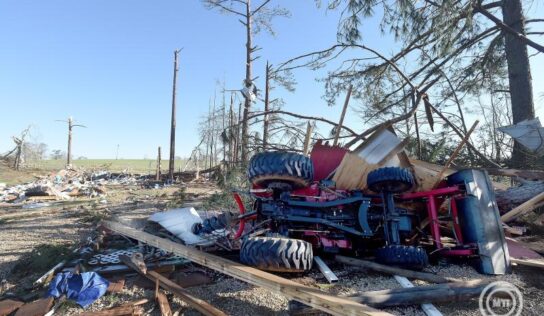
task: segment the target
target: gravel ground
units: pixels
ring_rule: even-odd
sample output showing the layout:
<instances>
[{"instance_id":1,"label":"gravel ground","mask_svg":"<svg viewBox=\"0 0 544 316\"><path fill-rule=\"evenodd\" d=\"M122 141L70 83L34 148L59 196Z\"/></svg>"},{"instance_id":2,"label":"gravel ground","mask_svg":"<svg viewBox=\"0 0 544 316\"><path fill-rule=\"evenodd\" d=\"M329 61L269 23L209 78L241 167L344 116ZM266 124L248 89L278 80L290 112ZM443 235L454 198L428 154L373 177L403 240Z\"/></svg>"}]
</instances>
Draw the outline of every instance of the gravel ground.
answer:
<instances>
[{"instance_id":1,"label":"gravel ground","mask_svg":"<svg viewBox=\"0 0 544 316\"><path fill-rule=\"evenodd\" d=\"M37 278L33 275L24 280L10 280L10 271L18 260L36 246L45 243L72 243L77 241L91 229L90 225L82 222L80 215L85 213L73 207L50 215L43 215L0 223L0 276L2 280L0 294L14 290L16 285L27 284ZM208 270L215 283L188 289L194 295L205 300L230 315L287 315L288 300L283 296ZM468 265L442 264L428 267L426 271L440 275L465 279L486 279L507 281L517 286L524 295L524 310L522 315L544 315L544 276L541 271L516 267L514 273L509 275L493 277L481 275ZM329 285L317 269L305 275L282 275L303 284L321 289L337 295L347 295L362 291L382 290L401 287L392 277L328 261L332 270L338 275L340 281L334 285ZM141 298L148 298L152 301L153 291L127 285L122 293L107 294L92 305L88 310L97 311ZM480 315L477 299L469 302L444 304L436 304L437 308L445 315L473 316ZM123 221L137 222L160 209L154 208L136 209L115 212L114 216ZM175 297L169 296L173 311L179 311L181 315L195 315L199 314ZM396 315L425 315L418 305L400 308L390 308L385 310ZM58 315L76 315L82 312L81 308L67 303ZM146 191L143 197L139 192L129 195L138 198L153 200L171 192L159 192L151 193ZM144 305L145 315L161 315L154 303L150 302ZM200 196L210 192L210 187L201 186L188 193ZM128 195L112 195L112 200L120 201ZM417 285L425 285L420 281L413 281ZM198 204L196 199L192 205Z\"/></svg>"}]
</instances>

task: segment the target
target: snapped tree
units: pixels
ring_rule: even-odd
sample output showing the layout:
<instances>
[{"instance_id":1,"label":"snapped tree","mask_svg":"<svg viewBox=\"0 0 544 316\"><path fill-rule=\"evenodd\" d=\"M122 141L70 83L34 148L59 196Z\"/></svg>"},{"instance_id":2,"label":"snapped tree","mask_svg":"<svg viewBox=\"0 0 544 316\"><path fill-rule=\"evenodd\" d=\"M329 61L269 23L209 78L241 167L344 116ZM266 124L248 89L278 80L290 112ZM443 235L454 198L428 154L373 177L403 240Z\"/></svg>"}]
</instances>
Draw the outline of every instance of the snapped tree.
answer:
<instances>
[{"instance_id":1,"label":"snapped tree","mask_svg":"<svg viewBox=\"0 0 544 316\"><path fill-rule=\"evenodd\" d=\"M271 6L271 0L263 0L257 3L247 0L203 0L203 2L209 9L217 9L225 13L240 17L239 22L245 27L246 47L246 56L244 85L245 89L244 98L244 104L242 121L241 154L241 159L244 163L248 161L249 127L248 119L252 102L251 94L256 94L256 87L254 81L258 78L254 78L252 73L253 69L253 62L260 57L253 54L261 48L253 44L253 36L264 29L272 35L275 35L271 22L273 18L280 16L286 17L289 16L289 11L279 6Z\"/></svg>"}]
</instances>

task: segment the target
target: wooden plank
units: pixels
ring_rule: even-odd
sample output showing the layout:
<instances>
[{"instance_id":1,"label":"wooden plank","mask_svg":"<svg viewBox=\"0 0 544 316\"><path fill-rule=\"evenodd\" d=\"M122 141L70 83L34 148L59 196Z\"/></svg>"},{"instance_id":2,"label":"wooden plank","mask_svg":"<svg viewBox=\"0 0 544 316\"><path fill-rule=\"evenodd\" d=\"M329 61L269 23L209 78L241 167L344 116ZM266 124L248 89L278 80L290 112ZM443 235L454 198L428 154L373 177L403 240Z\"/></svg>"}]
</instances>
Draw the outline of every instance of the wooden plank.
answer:
<instances>
[{"instance_id":1,"label":"wooden plank","mask_svg":"<svg viewBox=\"0 0 544 316\"><path fill-rule=\"evenodd\" d=\"M123 289L125 284L125 279L123 276L112 280L107 280L109 281L109 285L107 289L107 292L114 293L118 293L122 292Z\"/></svg>"},{"instance_id":2,"label":"wooden plank","mask_svg":"<svg viewBox=\"0 0 544 316\"><path fill-rule=\"evenodd\" d=\"M93 312L85 312L80 314L80 316L115 316L138 315L142 315L142 308L138 306L128 305L122 305L124 306L120 306L101 311Z\"/></svg>"},{"instance_id":3,"label":"wooden plank","mask_svg":"<svg viewBox=\"0 0 544 316\"><path fill-rule=\"evenodd\" d=\"M52 296L47 298L39 299L39 300L26 304L19 308L15 314L15 316L43 316L50 310L53 305L54 300Z\"/></svg>"},{"instance_id":4,"label":"wooden plank","mask_svg":"<svg viewBox=\"0 0 544 316\"><path fill-rule=\"evenodd\" d=\"M442 277L434 274L403 269L385 265L369 261L363 260L338 255L335 257L336 261L346 264L357 266L393 275L398 275L410 278L417 279L433 283L440 283L455 282L459 281L459 279Z\"/></svg>"},{"instance_id":5,"label":"wooden plank","mask_svg":"<svg viewBox=\"0 0 544 316\"><path fill-rule=\"evenodd\" d=\"M540 204L544 201L544 192L542 192L531 199L513 209L500 217L503 222L508 222L513 220L517 218L522 215L534 210Z\"/></svg>"},{"instance_id":6,"label":"wooden plank","mask_svg":"<svg viewBox=\"0 0 544 316\"><path fill-rule=\"evenodd\" d=\"M511 262L516 264L521 265L539 268L544 269L544 260L538 260L522 259L510 258Z\"/></svg>"},{"instance_id":7,"label":"wooden plank","mask_svg":"<svg viewBox=\"0 0 544 316\"><path fill-rule=\"evenodd\" d=\"M158 285L172 292L178 296L188 304L203 314L213 316L225 316L226 314L204 301L198 298L193 296L174 282L154 271L147 271L141 267L146 265L143 262L143 256L139 252L130 257L122 255L119 257L122 262L129 266L142 275L146 277L157 285L155 291L156 295L158 295Z\"/></svg>"},{"instance_id":8,"label":"wooden plank","mask_svg":"<svg viewBox=\"0 0 544 316\"><path fill-rule=\"evenodd\" d=\"M429 303L424 303L420 305L422 309L427 316L442 316L443 314L433 305ZM402 276L394 275L395 280L404 288L413 288L414 286L407 278Z\"/></svg>"},{"instance_id":9,"label":"wooden plank","mask_svg":"<svg viewBox=\"0 0 544 316\"><path fill-rule=\"evenodd\" d=\"M8 315L10 314L25 304L23 302L9 299L7 299L5 300L0 301L0 316Z\"/></svg>"},{"instance_id":10,"label":"wooden plank","mask_svg":"<svg viewBox=\"0 0 544 316\"><path fill-rule=\"evenodd\" d=\"M110 221L106 221L102 223L108 229L164 250L184 257L196 263L207 267L248 283L265 288L272 291L280 293L289 298L329 313L333 315L391 315L391 314L357 303L345 298L334 296L314 288L308 287L287 279L250 267L189 247L147 233L122 224ZM170 281L173 285L178 285Z\"/></svg>"},{"instance_id":11,"label":"wooden plank","mask_svg":"<svg viewBox=\"0 0 544 316\"><path fill-rule=\"evenodd\" d=\"M150 279L157 280L159 281L161 286L171 292L178 296L194 308L200 312L205 315L216 316L226 316L226 314L205 301L195 297L190 294L184 289L174 282L165 277L160 274L153 271L150 271L145 275L150 277Z\"/></svg>"},{"instance_id":12,"label":"wooden plank","mask_svg":"<svg viewBox=\"0 0 544 316\"><path fill-rule=\"evenodd\" d=\"M156 295L156 299L161 313L161 316L172 316L172 311L168 300L165 294L159 291L158 291Z\"/></svg>"},{"instance_id":13,"label":"wooden plank","mask_svg":"<svg viewBox=\"0 0 544 316\"><path fill-rule=\"evenodd\" d=\"M361 145L354 152L346 154L335 172L333 179L336 183L337 188L342 189L365 189L367 185L366 181L368 173L384 165L397 155L404 147L407 143L407 139L401 140L393 133L386 128L383 128L376 132ZM401 163L395 163L396 166Z\"/></svg>"}]
</instances>

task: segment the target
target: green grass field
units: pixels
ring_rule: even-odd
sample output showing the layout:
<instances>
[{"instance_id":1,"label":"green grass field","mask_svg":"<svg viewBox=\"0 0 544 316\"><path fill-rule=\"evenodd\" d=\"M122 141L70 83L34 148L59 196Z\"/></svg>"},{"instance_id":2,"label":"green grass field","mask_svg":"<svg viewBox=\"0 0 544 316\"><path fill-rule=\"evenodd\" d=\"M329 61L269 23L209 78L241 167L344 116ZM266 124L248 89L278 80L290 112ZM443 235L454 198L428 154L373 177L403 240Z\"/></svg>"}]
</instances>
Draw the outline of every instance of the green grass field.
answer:
<instances>
[{"instance_id":1,"label":"green grass field","mask_svg":"<svg viewBox=\"0 0 544 316\"><path fill-rule=\"evenodd\" d=\"M139 173L141 174L154 173L156 169L156 160L146 159L121 159L117 160L113 159L86 159L82 160L72 160L72 166L88 169L106 169L115 172L121 172L126 171L132 173ZM31 169L46 170L59 170L65 167L65 160L44 160L42 161L29 163L28 166ZM185 166L187 160L183 159L181 160L176 160L175 165L175 171L177 171ZM164 171L168 170L168 160L163 160L161 163L161 170ZM187 170L193 169L193 165L189 164Z\"/></svg>"}]
</instances>

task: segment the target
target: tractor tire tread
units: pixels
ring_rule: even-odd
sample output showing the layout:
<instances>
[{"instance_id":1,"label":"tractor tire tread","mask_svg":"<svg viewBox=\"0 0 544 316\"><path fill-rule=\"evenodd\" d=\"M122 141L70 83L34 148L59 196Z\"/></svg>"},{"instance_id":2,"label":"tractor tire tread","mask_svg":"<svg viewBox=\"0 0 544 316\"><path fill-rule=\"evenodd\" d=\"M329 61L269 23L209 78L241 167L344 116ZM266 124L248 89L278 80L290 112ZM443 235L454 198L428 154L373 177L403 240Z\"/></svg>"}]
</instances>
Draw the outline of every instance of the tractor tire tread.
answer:
<instances>
[{"instance_id":1,"label":"tractor tire tread","mask_svg":"<svg viewBox=\"0 0 544 316\"><path fill-rule=\"evenodd\" d=\"M383 247L376 250L376 261L383 264L398 266L405 268L416 269L422 269L429 264L428 256L425 250L420 247L400 245L390 245Z\"/></svg>"},{"instance_id":2,"label":"tractor tire tread","mask_svg":"<svg viewBox=\"0 0 544 316\"><path fill-rule=\"evenodd\" d=\"M251 182L256 185L264 185L275 180L280 181L286 181L294 184L299 187L308 185L313 179L313 175L314 171L312 162L309 157L295 153L276 151L278 152L269 152L259 153L253 156L250 161L247 172L248 177Z\"/></svg>"},{"instance_id":3,"label":"tractor tire tread","mask_svg":"<svg viewBox=\"0 0 544 316\"><path fill-rule=\"evenodd\" d=\"M303 272L311 269L313 260L313 254L312 245L306 241L280 237L252 237L243 242L240 252L240 261L245 264L264 270L282 272Z\"/></svg>"}]
</instances>

